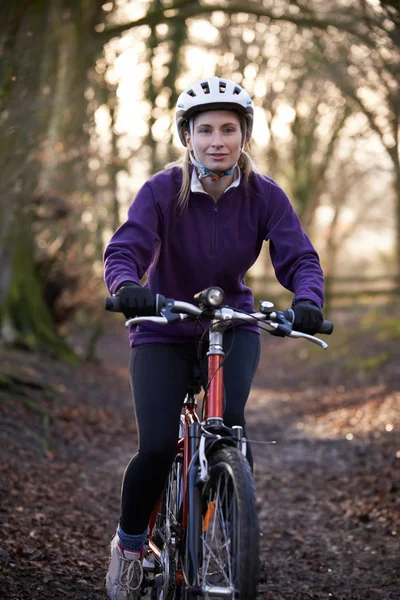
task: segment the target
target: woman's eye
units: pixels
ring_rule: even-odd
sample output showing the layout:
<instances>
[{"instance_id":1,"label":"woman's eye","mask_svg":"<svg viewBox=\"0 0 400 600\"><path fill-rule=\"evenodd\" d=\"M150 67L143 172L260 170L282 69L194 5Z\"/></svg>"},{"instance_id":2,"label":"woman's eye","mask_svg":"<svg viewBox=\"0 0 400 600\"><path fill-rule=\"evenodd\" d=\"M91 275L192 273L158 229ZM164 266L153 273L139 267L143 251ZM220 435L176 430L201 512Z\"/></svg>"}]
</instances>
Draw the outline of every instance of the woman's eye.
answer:
<instances>
[{"instance_id":1,"label":"woman's eye","mask_svg":"<svg viewBox=\"0 0 400 600\"><path fill-rule=\"evenodd\" d=\"M202 128L198 131L200 131L200 133L209 133L210 131L210 129L208 128Z\"/></svg>"}]
</instances>

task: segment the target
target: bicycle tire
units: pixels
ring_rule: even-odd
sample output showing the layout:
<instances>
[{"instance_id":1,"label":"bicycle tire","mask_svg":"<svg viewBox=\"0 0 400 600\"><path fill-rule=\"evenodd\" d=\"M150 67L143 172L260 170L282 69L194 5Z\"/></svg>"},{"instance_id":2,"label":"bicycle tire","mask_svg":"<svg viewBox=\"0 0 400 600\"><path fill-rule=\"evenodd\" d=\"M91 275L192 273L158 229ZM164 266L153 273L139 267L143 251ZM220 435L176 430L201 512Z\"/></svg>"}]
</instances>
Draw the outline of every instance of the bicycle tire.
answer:
<instances>
[{"instance_id":1,"label":"bicycle tire","mask_svg":"<svg viewBox=\"0 0 400 600\"><path fill-rule=\"evenodd\" d=\"M259 541L260 533L259 522L256 506L256 495L254 481L249 464L241 452L236 447L226 446L215 450L208 458L209 476L201 491L201 503L202 521L201 566L199 576L203 590L208 586L232 587L232 597L239 600L252 600L256 598L259 579ZM204 591L203 596L208 597Z\"/></svg>"}]
</instances>

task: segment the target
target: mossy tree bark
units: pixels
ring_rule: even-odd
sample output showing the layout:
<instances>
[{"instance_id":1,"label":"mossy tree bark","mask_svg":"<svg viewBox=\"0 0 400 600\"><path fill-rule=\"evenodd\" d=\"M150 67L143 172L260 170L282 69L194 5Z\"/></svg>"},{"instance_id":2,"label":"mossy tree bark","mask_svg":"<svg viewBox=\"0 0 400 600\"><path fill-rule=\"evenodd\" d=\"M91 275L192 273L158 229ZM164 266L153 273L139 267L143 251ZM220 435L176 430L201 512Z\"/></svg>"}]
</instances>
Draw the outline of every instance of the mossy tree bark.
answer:
<instances>
[{"instance_id":1,"label":"mossy tree bark","mask_svg":"<svg viewBox=\"0 0 400 600\"><path fill-rule=\"evenodd\" d=\"M0 73L0 164L3 177L0 194L0 322L1 328L0 339L22 343L33 348L43 348L66 358L71 358L71 353L58 333L43 297L43 289L35 268L35 237L34 233L35 209L38 197L55 196L67 198L69 194L81 191L84 185L84 164L81 157L87 149L83 127L86 120L87 103L84 96L87 83L87 72L95 54L101 51L101 44L94 41L94 27L100 6L93 0L69 2L65 0L22 0L7 3L2 8L0 47L2 58L2 69Z\"/></svg>"}]
</instances>

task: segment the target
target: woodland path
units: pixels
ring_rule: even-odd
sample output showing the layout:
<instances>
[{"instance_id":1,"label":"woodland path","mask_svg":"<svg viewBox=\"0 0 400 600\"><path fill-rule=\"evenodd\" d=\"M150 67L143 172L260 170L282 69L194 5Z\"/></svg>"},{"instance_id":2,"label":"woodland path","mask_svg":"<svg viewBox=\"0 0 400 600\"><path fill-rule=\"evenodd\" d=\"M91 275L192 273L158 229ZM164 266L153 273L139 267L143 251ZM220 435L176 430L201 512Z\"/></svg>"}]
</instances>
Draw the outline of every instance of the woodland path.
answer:
<instances>
[{"instance_id":1,"label":"woodland path","mask_svg":"<svg viewBox=\"0 0 400 600\"><path fill-rule=\"evenodd\" d=\"M395 360L385 380L354 382L340 360L322 368L305 346L264 335L262 358L248 405L247 417L249 438L276 444L253 444L256 466L255 474L263 536L261 542L263 570L268 573L268 584L260 584L259 600L400 600L399 538L400 534L400 384L399 361ZM108 546L118 519L120 483L125 466L135 448L135 433L127 370L128 351L125 331L106 334L99 343L98 362L71 366L23 352L0 352L1 374L11 374L22 382L12 393L2 393L0 433L2 449L0 494L2 529L0 553L0 597L12 600L105 600L104 580L108 559ZM24 384L28 379L38 387Z\"/></svg>"}]
</instances>

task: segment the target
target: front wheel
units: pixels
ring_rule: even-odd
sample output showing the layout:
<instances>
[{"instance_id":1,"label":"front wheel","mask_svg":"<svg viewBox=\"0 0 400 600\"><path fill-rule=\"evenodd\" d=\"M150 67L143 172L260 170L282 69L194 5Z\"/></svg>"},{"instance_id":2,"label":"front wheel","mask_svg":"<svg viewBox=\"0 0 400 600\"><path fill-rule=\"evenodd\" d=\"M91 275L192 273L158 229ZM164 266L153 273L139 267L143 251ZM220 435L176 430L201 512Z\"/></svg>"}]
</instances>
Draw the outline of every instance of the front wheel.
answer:
<instances>
[{"instance_id":1,"label":"front wheel","mask_svg":"<svg viewBox=\"0 0 400 600\"><path fill-rule=\"evenodd\" d=\"M202 531L200 579L203 597L217 593L217 588L220 588L222 596L243 600L255 600L259 578L259 522L256 507L256 496L254 482L248 462L236 447L224 447L215 451L209 458L209 479L204 485L201 495ZM227 595L230 589L231 595Z\"/></svg>"}]
</instances>

